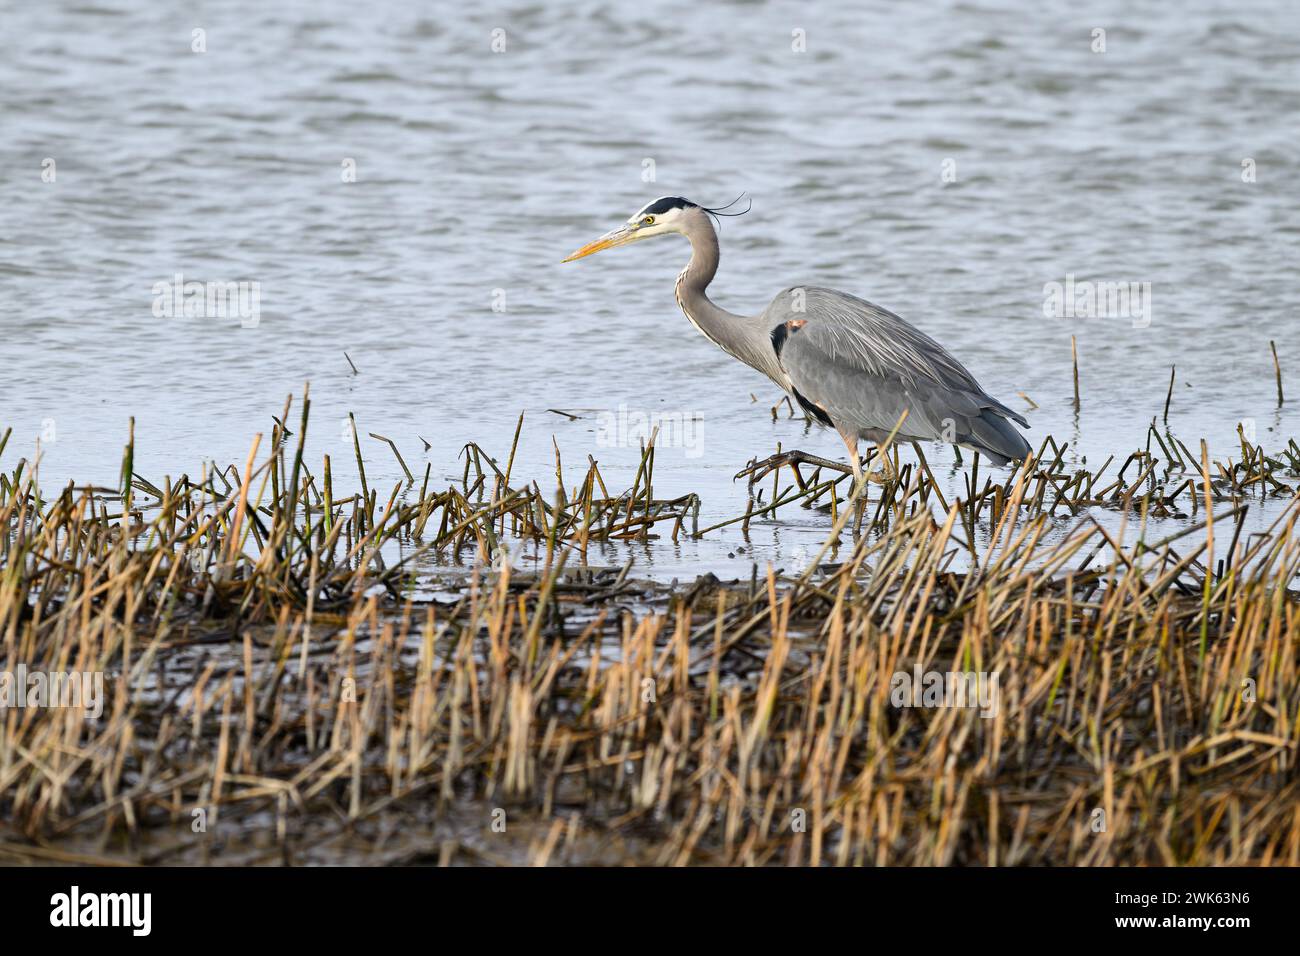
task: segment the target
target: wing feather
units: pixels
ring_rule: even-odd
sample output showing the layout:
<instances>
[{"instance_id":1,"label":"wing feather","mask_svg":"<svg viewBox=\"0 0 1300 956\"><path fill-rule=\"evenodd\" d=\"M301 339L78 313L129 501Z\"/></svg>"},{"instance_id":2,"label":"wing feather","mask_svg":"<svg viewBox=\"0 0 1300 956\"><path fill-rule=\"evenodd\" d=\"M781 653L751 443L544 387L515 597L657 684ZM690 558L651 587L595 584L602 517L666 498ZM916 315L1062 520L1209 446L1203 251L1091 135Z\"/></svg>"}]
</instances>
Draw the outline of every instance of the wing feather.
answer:
<instances>
[{"instance_id":1,"label":"wing feather","mask_svg":"<svg viewBox=\"0 0 1300 956\"><path fill-rule=\"evenodd\" d=\"M972 375L938 343L893 313L856 297L821 287L795 287L782 292L763 315L770 329L784 327L789 331L773 337L781 365L797 392L824 410L837 425L844 423L872 437L890 433L905 409L909 414L900 435L916 440L940 439L977 448L995 459L1023 458L1030 449L1022 436L1005 420L1010 418L1027 428L1027 420L984 392Z\"/></svg>"}]
</instances>

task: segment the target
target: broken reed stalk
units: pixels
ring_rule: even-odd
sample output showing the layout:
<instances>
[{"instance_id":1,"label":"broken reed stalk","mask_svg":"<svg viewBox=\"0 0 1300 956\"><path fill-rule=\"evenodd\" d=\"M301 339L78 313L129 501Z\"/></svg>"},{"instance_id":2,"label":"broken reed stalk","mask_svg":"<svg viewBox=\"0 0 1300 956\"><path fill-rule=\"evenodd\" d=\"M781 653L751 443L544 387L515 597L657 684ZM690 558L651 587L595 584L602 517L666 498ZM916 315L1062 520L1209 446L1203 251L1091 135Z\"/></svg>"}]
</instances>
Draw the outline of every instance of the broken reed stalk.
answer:
<instances>
[{"instance_id":1,"label":"broken reed stalk","mask_svg":"<svg viewBox=\"0 0 1300 956\"><path fill-rule=\"evenodd\" d=\"M1071 335L1072 366L1073 378L1073 406L1075 413L1079 412L1081 407L1080 396L1078 357L1076 337Z\"/></svg>"},{"instance_id":2,"label":"broken reed stalk","mask_svg":"<svg viewBox=\"0 0 1300 956\"><path fill-rule=\"evenodd\" d=\"M384 436L371 432L370 437L384 442L388 444L406 477L408 485L414 484L414 477L393 440Z\"/></svg>"},{"instance_id":3,"label":"broken reed stalk","mask_svg":"<svg viewBox=\"0 0 1300 956\"><path fill-rule=\"evenodd\" d=\"M1276 346L1274 341L1270 340L1270 347L1272 354L1275 371L1275 378L1277 394L1277 403L1280 408L1284 402L1282 379L1280 367Z\"/></svg>"}]
</instances>

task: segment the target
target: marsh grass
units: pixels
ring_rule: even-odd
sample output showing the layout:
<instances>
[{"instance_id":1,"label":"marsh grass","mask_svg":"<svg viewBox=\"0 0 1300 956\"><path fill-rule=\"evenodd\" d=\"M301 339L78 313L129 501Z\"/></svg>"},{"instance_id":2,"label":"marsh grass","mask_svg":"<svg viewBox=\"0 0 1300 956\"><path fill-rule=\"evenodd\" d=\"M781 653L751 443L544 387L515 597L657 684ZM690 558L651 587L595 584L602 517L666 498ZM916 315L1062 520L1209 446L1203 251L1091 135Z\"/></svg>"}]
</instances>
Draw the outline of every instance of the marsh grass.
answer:
<instances>
[{"instance_id":1,"label":"marsh grass","mask_svg":"<svg viewBox=\"0 0 1300 956\"><path fill-rule=\"evenodd\" d=\"M710 575L676 590L586 564L591 542L700 534L698 497L656 498L651 442L627 491L612 494L593 459L570 485L558 450L550 493L514 474L520 424L504 469L478 445L466 446L460 482L434 490L429 469L404 481L385 491L368 486L358 444L354 495L338 495L330 459L313 474L303 457L311 403L304 396L292 434L288 403L259 463L260 435L243 464L154 484L134 472L134 435L124 451L120 488L67 487L47 499L26 460L0 476L0 670L104 671L109 693L98 721L74 709L0 709L0 859L24 862L311 862L987 865L1300 864L1300 676L1296 475L1300 448L1269 455L1243 441L1240 461L1212 462L1153 425L1147 448L1092 471L1071 466L1050 438L1022 469L990 475L973 461L962 498L946 501L925 459L897 455L895 476L848 501L846 479L778 468L734 521L745 526L796 504L828 513L827 543L803 571L726 585ZM995 713L964 706L899 707L890 690L896 675L923 671L997 674ZM493 560L509 539L536 541L543 558L531 574ZM1277 516L1266 532L1242 535L1242 519L1255 498L1277 499ZM1185 517L1183 530L1149 541L1146 522L1155 515ZM1081 518L1064 538L1047 532L1062 511ZM1091 519L1097 506L1118 512L1118 528ZM460 572L416 573L424 556Z\"/></svg>"}]
</instances>

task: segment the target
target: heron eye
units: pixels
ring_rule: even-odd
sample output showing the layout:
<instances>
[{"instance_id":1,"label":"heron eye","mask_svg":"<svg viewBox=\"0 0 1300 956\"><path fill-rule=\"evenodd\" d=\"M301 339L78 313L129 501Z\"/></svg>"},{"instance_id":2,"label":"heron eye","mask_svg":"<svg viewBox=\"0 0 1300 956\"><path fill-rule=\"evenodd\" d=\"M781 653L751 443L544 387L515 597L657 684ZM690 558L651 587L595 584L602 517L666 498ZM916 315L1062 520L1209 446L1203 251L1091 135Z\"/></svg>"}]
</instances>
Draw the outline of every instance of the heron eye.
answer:
<instances>
[{"instance_id":1,"label":"heron eye","mask_svg":"<svg viewBox=\"0 0 1300 956\"><path fill-rule=\"evenodd\" d=\"M648 225L653 225L655 220L654 216L646 216L643 220L643 224Z\"/></svg>"}]
</instances>

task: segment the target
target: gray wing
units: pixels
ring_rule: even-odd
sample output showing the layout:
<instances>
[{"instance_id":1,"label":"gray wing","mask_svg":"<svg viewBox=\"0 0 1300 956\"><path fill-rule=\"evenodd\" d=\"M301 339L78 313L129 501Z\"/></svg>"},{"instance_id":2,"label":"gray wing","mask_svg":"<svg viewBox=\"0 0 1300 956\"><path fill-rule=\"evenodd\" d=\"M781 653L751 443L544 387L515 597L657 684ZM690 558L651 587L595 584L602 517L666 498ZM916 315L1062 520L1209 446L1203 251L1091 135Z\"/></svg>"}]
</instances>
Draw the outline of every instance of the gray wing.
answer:
<instances>
[{"instance_id":1,"label":"gray wing","mask_svg":"<svg viewBox=\"0 0 1300 956\"><path fill-rule=\"evenodd\" d=\"M1027 442L1006 419L1028 426L1024 418L984 392L972 375L943 347L893 313L851 295L819 287L795 287L780 293L764 314L779 361L800 400L821 410L837 427L853 429L876 441L890 433L905 410L909 411L898 437L911 440L940 440L977 449L997 462L1024 458L1030 450Z\"/></svg>"}]
</instances>

